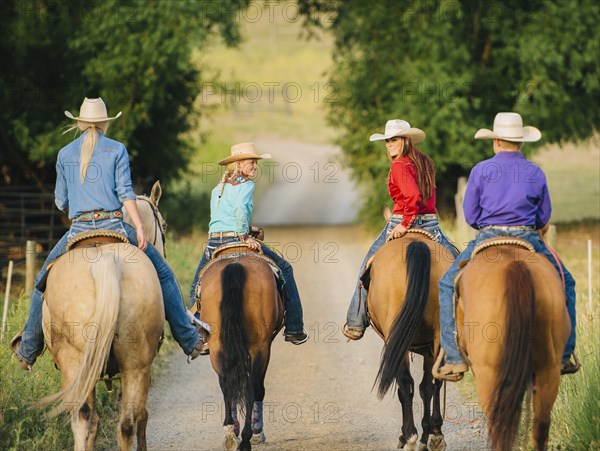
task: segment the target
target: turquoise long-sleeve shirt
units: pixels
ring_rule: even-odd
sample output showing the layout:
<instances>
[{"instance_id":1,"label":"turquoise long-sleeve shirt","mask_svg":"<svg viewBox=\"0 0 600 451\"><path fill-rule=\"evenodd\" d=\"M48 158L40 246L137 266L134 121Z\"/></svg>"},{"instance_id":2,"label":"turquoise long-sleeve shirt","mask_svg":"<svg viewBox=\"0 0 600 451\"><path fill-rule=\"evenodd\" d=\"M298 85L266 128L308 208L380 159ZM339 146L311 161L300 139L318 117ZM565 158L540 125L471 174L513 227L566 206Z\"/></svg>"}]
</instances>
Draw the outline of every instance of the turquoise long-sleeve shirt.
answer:
<instances>
[{"instance_id":1,"label":"turquoise long-sleeve shirt","mask_svg":"<svg viewBox=\"0 0 600 451\"><path fill-rule=\"evenodd\" d=\"M250 218L253 210L253 202L254 182L247 180L239 184L233 185L226 182L220 200L221 186L217 185L213 190L211 196L211 218L209 226L209 233L220 232L236 232L240 234L249 233Z\"/></svg>"}]
</instances>

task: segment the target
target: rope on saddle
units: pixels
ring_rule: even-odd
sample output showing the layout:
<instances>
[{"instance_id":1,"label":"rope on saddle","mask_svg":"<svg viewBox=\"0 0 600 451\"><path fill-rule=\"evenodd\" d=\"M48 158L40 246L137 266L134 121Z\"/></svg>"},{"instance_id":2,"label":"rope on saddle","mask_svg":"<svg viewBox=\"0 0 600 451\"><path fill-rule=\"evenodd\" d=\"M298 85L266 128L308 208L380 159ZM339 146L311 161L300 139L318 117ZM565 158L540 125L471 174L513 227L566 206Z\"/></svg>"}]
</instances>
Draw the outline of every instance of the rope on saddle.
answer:
<instances>
[{"instance_id":1,"label":"rope on saddle","mask_svg":"<svg viewBox=\"0 0 600 451\"><path fill-rule=\"evenodd\" d=\"M526 249L535 254L535 250L532 244L525 240L520 238L512 237L495 237L484 240L480 243L474 248L471 258L471 260L481 251L490 247L502 245L516 245Z\"/></svg>"},{"instance_id":2,"label":"rope on saddle","mask_svg":"<svg viewBox=\"0 0 600 451\"><path fill-rule=\"evenodd\" d=\"M415 227L414 228L410 228L406 230L405 234L411 233L420 234L425 236L430 239L434 241L436 241L435 237L433 234L426 230L421 228ZM390 235L387 239L386 241L390 241L396 239L397 239ZM405 235L402 235L402 236L398 238L401 238Z\"/></svg>"}]
</instances>

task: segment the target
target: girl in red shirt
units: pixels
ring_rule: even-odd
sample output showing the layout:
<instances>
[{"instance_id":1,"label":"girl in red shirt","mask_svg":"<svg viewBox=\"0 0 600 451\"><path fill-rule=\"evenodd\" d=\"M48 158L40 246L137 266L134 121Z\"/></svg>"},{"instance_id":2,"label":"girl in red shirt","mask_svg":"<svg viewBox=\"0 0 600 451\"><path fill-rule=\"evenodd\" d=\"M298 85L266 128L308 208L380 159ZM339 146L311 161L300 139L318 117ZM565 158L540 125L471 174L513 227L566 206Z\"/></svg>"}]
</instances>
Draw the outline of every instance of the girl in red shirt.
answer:
<instances>
[{"instance_id":1,"label":"girl in red shirt","mask_svg":"<svg viewBox=\"0 0 600 451\"><path fill-rule=\"evenodd\" d=\"M425 133L420 129L411 127L407 121L395 119L387 122L384 134L373 134L369 141L385 140L387 151L391 164L388 180L388 190L394 204L391 216L380 234L369 250L361 266L359 277L363 272L366 263L377 250L384 245L389 237L400 238L410 227L418 227L427 230L435 237L436 241L446 247L454 257L458 254L457 250L442 233L439 227L436 206L435 166L432 159L414 145L425 140ZM366 312L366 303L367 293L358 280L347 314L347 321L342 330L345 336L354 340L361 339L368 324Z\"/></svg>"}]
</instances>

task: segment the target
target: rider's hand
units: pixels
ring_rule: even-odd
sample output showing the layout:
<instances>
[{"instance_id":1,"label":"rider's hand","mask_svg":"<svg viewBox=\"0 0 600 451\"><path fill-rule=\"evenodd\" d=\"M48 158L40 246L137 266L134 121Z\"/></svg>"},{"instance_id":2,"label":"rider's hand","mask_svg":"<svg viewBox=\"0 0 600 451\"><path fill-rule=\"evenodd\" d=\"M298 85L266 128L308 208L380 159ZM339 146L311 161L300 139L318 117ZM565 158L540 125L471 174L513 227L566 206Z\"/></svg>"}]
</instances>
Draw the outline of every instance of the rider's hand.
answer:
<instances>
[{"instance_id":1,"label":"rider's hand","mask_svg":"<svg viewBox=\"0 0 600 451\"><path fill-rule=\"evenodd\" d=\"M260 244L252 238L250 237L248 237L244 242L250 249L255 250L259 250L260 248Z\"/></svg>"},{"instance_id":2,"label":"rider's hand","mask_svg":"<svg viewBox=\"0 0 600 451\"><path fill-rule=\"evenodd\" d=\"M138 247L143 251L145 251L147 247L148 243L146 239L145 234L143 227L144 226L140 226L136 228L137 239L138 243Z\"/></svg>"},{"instance_id":3,"label":"rider's hand","mask_svg":"<svg viewBox=\"0 0 600 451\"><path fill-rule=\"evenodd\" d=\"M408 229L400 224L396 225L390 234L391 239L392 238L399 238L405 234L407 230Z\"/></svg>"}]
</instances>

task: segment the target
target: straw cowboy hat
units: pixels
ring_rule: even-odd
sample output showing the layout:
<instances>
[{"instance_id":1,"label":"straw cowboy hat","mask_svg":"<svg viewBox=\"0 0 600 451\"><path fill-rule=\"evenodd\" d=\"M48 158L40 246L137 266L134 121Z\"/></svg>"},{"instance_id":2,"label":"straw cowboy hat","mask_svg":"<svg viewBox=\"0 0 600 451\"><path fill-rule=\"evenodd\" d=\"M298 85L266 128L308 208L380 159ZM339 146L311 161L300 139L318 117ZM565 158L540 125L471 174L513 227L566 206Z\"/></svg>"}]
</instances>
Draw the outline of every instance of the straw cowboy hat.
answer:
<instances>
[{"instance_id":1,"label":"straw cowboy hat","mask_svg":"<svg viewBox=\"0 0 600 451\"><path fill-rule=\"evenodd\" d=\"M239 143L231 147L231 156L228 157L218 162L218 164L223 165L227 165L234 162L247 159L270 159L272 155L268 154L264 154L260 155L256 154L255 148L253 143Z\"/></svg>"},{"instance_id":2,"label":"straw cowboy hat","mask_svg":"<svg viewBox=\"0 0 600 451\"><path fill-rule=\"evenodd\" d=\"M68 111L63 112L68 118L79 121L92 123L103 122L116 119L121 116L122 112L119 112L115 117L108 117L107 108L102 98L85 98L80 108L80 113L78 117L75 117Z\"/></svg>"},{"instance_id":3,"label":"straw cowboy hat","mask_svg":"<svg viewBox=\"0 0 600 451\"><path fill-rule=\"evenodd\" d=\"M374 134L369 137L370 141L384 140L396 136L407 137L411 139L414 143L418 143L424 141L426 136L424 131L420 129L411 127L407 121L399 119L388 120L386 124L384 134Z\"/></svg>"},{"instance_id":4,"label":"straw cowboy hat","mask_svg":"<svg viewBox=\"0 0 600 451\"><path fill-rule=\"evenodd\" d=\"M475 139L499 139L514 142L535 142L541 139L541 134L540 130L532 126L523 126L522 118L520 114L512 112L500 112L495 117L492 131L488 129L479 129L475 135Z\"/></svg>"}]
</instances>

